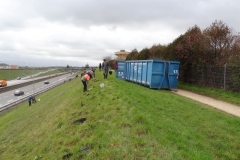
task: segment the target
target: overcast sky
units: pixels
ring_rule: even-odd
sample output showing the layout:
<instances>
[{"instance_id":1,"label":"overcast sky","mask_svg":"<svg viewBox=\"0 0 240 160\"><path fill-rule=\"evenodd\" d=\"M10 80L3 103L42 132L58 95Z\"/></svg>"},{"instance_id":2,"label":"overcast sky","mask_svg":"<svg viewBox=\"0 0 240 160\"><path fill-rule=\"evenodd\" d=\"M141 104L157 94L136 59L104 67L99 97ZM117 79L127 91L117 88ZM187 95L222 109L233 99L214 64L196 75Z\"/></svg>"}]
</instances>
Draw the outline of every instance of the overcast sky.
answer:
<instances>
[{"instance_id":1,"label":"overcast sky","mask_svg":"<svg viewBox=\"0 0 240 160\"><path fill-rule=\"evenodd\" d=\"M0 63L14 64L22 66L54 66L59 65L64 66L68 65L73 66L84 66L88 64L91 66L98 66L104 57L109 56L115 57L114 52L124 49L129 52L135 48L139 51L146 47L150 48L154 44L166 44L170 43L180 35L185 33L191 27L195 25L199 26L202 30L209 26L216 20L221 20L236 31L240 32L240 23L239 19L240 11L240 0L140 0L0 0Z\"/></svg>"}]
</instances>

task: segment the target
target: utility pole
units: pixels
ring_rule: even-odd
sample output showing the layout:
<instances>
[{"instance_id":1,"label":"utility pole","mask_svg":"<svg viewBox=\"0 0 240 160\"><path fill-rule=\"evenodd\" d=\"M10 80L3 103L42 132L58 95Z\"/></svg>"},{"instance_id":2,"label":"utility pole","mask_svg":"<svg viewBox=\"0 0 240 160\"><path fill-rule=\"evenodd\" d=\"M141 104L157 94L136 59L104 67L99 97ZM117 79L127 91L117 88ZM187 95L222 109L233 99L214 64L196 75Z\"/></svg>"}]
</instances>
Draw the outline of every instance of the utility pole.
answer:
<instances>
[{"instance_id":1,"label":"utility pole","mask_svg":"<svg viewBox=\"0 0 240 160\"><path fill-rule=\"evenodd\" d=\"M32 76L33 82L32 86L33 88L32 92L34 95L34 74L33 76L34 66L32 69Z\"/></svg>"}]
</instances>

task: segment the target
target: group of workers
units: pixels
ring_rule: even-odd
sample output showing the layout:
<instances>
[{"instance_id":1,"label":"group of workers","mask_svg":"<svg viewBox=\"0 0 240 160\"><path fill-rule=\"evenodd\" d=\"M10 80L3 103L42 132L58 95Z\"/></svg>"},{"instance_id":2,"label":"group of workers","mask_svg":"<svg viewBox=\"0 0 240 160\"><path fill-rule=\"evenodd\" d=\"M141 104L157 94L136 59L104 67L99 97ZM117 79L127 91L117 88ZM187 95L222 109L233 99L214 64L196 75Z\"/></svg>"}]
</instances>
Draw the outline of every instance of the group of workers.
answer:
<instances>
[{"instance_id":1,"label":"group of workers","mask_svg":"<svg viewBox=\"0 0 240 160\"><path fill-rule=\"evenodd\" d=\"M81 79L83 86L83 92L86 92L87 90L87 82L94 77L95 77L95 70L96 69L92 68L87 72L85 68L82 74L81 72ZM102 70L104 78L105 79L107 79L108 75L109 68L110 68L109 64L106 60L105 58L102 63L99 64L99 71L101 71ZM116 71L117 67L117 63L115 63L114 68Z\"/></svg>"},{"instance_id":2,"label":"group of workers","mask_svg":"<svg viewBox=\"0 0 240 160\"><path fill-rule=\"evenodd\" d=\"M81 78L84 88L83 87L83 92L86 92L87 90L87 81L88 81L94 77L95 77L95 69L93 68L89 71L87 73L85 69L84 72L82 74L82 78ZM100 72L102 70L104 78L105 79L107 79L108 75L108 73L110 66L109 68L109 64L106 60L105 58L102 63L99 64L99 68Z\"/></svg>"},{"instance_id":3,"label":"group of workers","mask_svg":"<svg viewBox=\"0 0 240 160\"><path fill-rule=\"evenodd\" d=\"M81 79L83 86L83 92L86 92L87 90L87 81L88 81L94 77L95 77L95 70L94 68L90 68L92 69L87 72L85 69L81 75ZM102 70L104 78L105 79L107 79L108 75L109 68L109 64L106 60L105 58L102 63L99 64L99 68L100 72ZM31 106L32 103L36 103L35 95L31 95L28 99L29 106Z\"/></svg>"}]
</instances>

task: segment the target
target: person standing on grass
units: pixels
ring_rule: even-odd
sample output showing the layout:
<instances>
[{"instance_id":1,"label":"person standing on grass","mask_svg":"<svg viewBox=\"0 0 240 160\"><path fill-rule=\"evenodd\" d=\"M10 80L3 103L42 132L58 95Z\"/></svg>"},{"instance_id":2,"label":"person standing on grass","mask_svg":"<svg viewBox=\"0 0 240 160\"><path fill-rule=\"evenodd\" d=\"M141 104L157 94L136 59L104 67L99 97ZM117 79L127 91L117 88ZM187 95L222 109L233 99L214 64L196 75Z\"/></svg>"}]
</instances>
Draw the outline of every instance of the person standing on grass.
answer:
<instances>
[{"instance_id":1,"label":"person standing on grass","mask_svg":"<svg viewBox=\"0 0 240 160\"><path fill-rule=\"evenodd\" d=\"M93 75L91 76L95 77L95 69L93 68L91 68L91 71L93 71Z\"/></svg>"},{"instance_id":2,"label":"person standing on grass","mask_svg":"<svg viewBox=\"0 0 240 160\"><path fill-rule=\"evenodd\" d=\"M99 65L99 71L101 71L102 65L101 67L101 62Z\"/></svg>"},{"instance_id":3,"label":"person standing on grass","mask_svg":"<svg viewBox=\"0 0 240 160\"><path fill-rule=\"evenodd\" d=\"M115 73L118 68L118 64L117 61L115 61L114 66L114 67Z\"/></svg>"},{"instance_id":4,"label":"person standing on grass","mask_svg":"<svg viewBox=\"0 0 240 160\"><path fill-rule=\"evenodd\" d=\"M104 59L102 65L102 67L104 79L108 77L109 63L105 60L107 59Z\"/></svg>"},{"instance_id":5,"label":"person standing on grass","mask_svg":"<svg viewBox=\"0 0 240 160\"><path fill-rule=\"evenodd\" d=\"M87 81L88 81L93 77L92 74L93 76L93 71L90 70L90 71L86 73L86 74L82 76L81 80L84 87L83 90L83 92L86 92L87 90Z\"/></svg>"},{"instance_id":6,"label":"person standing on grass","mask_svg":"<svg viewBox=\"0 0 240 160\"><path fill-rule=\"evenodd\" d=\"M36 103L36 99L34 94L32 97L32 103Z\"/></svg>"},{"instance_id":7,"label":"person standing on grass","mask_svg":"<svg viewBox=\"0 0 240 160\"><path fill-rule=\"evenodd\" d=\"M32 98L32 97L31 95L28 99L29 105L30 106L31 106Z\"/></svg>"}]
</instances>

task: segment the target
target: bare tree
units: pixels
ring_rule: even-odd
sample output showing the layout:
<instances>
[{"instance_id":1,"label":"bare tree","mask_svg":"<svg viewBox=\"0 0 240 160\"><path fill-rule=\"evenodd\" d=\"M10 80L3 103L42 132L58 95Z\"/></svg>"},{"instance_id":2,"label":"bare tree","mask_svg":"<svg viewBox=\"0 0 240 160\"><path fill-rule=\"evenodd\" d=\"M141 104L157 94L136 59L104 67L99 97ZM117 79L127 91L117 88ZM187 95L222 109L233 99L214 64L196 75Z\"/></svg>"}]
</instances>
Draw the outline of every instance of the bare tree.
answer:
<instances>
[{"instance_id":1,"label":"bare tree","mask_svg":"<svg viewBox=\"0 0 240 160\"><path fill-rule=\"evenodd\" d=\"M112 60L112 56L107 56L105 57L102 58L107 60L105 61L109 61Z\"/></svg>"}]
</instances>

